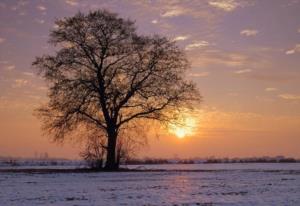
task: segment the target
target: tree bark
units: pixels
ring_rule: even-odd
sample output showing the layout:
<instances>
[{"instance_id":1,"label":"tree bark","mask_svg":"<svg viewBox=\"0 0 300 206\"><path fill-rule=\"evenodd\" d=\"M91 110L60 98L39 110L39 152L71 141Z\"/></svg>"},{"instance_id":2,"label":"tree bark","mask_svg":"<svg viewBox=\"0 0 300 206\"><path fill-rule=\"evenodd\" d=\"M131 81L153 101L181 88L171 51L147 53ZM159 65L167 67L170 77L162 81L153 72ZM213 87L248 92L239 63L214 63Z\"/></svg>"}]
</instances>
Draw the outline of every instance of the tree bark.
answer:
<instances>
[{"instance_id":1,"label":"tree bark","mask_svg":"<svg viewBox=\"0 0 300 206\"><path fill-rule=\"evenodd\" d=\"M110 134L108 136L108 141L107 154L106 159L105 170L118 170L119 165L118 164L116 160L116 152L117 134L114 132L110 132Z\"/></svg>"}]
</instances>

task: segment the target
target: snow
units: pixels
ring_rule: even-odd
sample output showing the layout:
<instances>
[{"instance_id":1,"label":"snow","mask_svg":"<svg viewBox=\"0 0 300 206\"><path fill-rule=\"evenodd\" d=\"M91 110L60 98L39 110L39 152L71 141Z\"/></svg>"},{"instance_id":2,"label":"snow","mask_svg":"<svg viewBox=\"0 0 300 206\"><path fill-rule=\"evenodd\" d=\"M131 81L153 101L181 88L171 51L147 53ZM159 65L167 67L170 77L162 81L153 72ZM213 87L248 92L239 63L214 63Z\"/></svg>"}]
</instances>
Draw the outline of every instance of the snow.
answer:
<instances>
[{"instance_id":1,"label":"snow","mask_svg":"<svg viewBox=\"0 0 300 206\"><path fill-rule=\"evenodd\" d=\"M300 205L300 164L278 164L212 164L190 165L144 165L143 168L149 168L164 169L164 167L169 167L167 171L118 172L80 173L58 173L40 174L18 173L8 173L0 172L0 206L39 205L87 205L91 206L106 205L204 205L282 205Z\"/></svg>"}]
</instances>

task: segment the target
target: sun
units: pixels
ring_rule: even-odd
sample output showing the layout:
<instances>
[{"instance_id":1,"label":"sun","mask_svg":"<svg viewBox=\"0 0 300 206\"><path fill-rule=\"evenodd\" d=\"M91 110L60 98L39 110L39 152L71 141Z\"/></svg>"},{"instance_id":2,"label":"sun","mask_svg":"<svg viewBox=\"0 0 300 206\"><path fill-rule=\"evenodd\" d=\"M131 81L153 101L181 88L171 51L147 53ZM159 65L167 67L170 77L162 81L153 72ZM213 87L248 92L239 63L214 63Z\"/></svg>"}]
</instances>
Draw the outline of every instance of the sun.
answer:
<instances>
[{"instance_id":1,"label":"sun","mask_svg":"<svg viewBox=\"0 0 300 206\"><path fill-rule=\"evenodd\" d=\"M173 131L175 135L179 138L180 138L180 139L185 137L187 133L185 129L180 127L176 127L176 129L175 127Z\"/></svg>"},{"instance_id":2,"label":"sun","mask_svg":"<svg viewBox=\"0 0 300 206\"><path fill-rule=\"evenodd\" d=\"M191 115L187 114L182 114L178 119L176 123L172 123L168 125L169 132L177 136L177 138L182 139L188 136L194 135L197 123L196 119Z\"/></svg>"}]
</instances>

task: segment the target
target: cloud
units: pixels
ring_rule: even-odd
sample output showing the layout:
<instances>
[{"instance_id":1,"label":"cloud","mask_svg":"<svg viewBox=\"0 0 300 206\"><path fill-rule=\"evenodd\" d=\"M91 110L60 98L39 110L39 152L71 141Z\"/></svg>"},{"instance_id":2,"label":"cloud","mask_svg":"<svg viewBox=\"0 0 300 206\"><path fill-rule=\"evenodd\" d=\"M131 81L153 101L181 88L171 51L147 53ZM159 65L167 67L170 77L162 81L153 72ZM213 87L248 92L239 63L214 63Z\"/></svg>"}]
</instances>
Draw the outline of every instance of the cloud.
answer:
<instances>
[{"instance_id":1,"label":"cloud","mask_svg":"<svg viewBox=\"0 0 300 206\"><path fill-rule=\"evenodd\" d=\"M0 60L0 64L8 64L8 61L4 60Z\"/></svg>"},{"instance_id":2,"label":"cloud","mask_svg":"<svg viewBox=\"0 0 300 206\"><path fill-rule=\"evenodd\" d=\"M288 55L295 54L296 52L300 52L300 44L296 44L294 48L286 51L285 54Z\"/></svg>"},{"instance_id":3,"label":"cloud","mask_svg":"<svg viewBox=\"0 0 300 206\"><path fill-rule=\"evenodd\" d=\"M6 39L5 38L1 38L0 36L0 43L2 43L6 41Z\"/></svg>"},{"instance_id":4,"label":"cloud","mask_svg":"<svg viewBox=\"0 0 300 206\"><path fill-rule=\"evenodd\" d=\"M13 82L15 83L11 86L14 88L17 88L27 85L28 81L29 80L21 79L17 79Z\"/></svg>"},{"instance_id":5,"label":"cloud","mask_svg":"<svg viewBox=\"0 0 300 206\"><path fill-rule=\"evenodd\" d=\"M206 47L210 45L209 42L205 41L198 41L191 44L188 44L185 48L185 50L191 50L193 49Z\"/></svg>"},{"instance_id":6,"label":"cloud","mask_svg":"<svg viewBox=\"0 0 300 206\"><path fill-rule=\"evenodd\" d=\"M26 6L29 2L30 1L20 0L18 1L17 2L17 3L11 7L11 10L14 11L20 10Z\"/></svg>"},{"instance_id":7,"label":"cloud","mask_svg":"<svg viewBox=\"0 0 300 206\"><path fill-rule=\"evenodd\" d=\"M34 73L30 72L23 72L23 75L30 76L34 76Z\"/></svg>"},{"instance_id":8,"label":"cloud","mask_svg":"<svg viewBox=\"0 0 300 206\"><path fill-rule=\"evenodd\" d=\"M296 53L295 52L295 50L293 49L289 50L288 49L285 53L288 55Z\"/></svg>"},{"instance_id":9,"label":"cloud","mask_svg":"<svg viewBox=\"0 0 300 206\"><path fill-rule=\"evenodd\" d=\"M77 6L79 3L78 4L77 0L65 0L65 3L71 6Z\"/></svg>"},{"instance_id":10,"label":"cloud","mask_svg":"<svg viewBox=\"0 0 300 206\"><path fill-rule=\"evenodd\" d=\"M48 9L46 7L42 5L38 5L36 8L41 11L46 11Z\"/></svg>"},{"instance_id":11,"label":"cloud","mask_svg":"<svg viewBox=\"0 0 300 206\"><path fill-rule=\"evenodd\" d=\"M184 16L188 18L197 19L199 25L201 25L201 29L193 28L196 30L201 31L201 33L205 33L204 35L198 34L201 36L207 35L207 31L213 32L216 28L216 26L220 21L224 13L222 12L211 11L214 10L207 2L210 0L206 0L198 1L200 0L184 1L175 0L161 1L151 1L129 0L124 0L131 5L136 9L135 13L137 13L140 18L149 19L149 16L151 16L150 21L154 19L154 20L158 19L158 22L161 23L157 17L170 18L180 16ZM178 24L178 22L167 22L171 25L167 28L162 26L161 24L159 26L168 31L174 33L174 30L170 31L170 27L174 25ZM181 25L184 26L189 26L187 25Z\"/></svg>"},{"instance_id":12,"label":"cloud","mask_svg":"<svg viewBox=\"0 0 300 206\"><path fill-rule=\"evenodd\" d=\"M300 28L296 31L299 33L300 33Z\"/></svg>"},{"instance_id":13,"label":"cloud","mask_svg":"<svg viewBox=\"0 0 300 206\"><path fill-rule=\"evenodd\" d=\"M298 77L300 76L293 74L281 73L277 72L279 73L248 73L244 75L241 75L241 77L252 79L257 81L272 82L285 82L294 81L300 78Z\"/></svg>"},{"instance_id":14,"label":"cloud","mask_svg":"<svg viewBox=\"0 0 300 206\"><path fill-rule=\"evenodd\" d=\"M173 41L183 41L189 38L190 37L186 35L184 36L178 36L173 39Z\"/></svg>"},{"instance_id":15,"label":"cloud","mask_svg":"<svg viewBox=\"0 0 300 206\"><path fill-rule=\"evenodd\" d=\"M241 70L238 70L233 73L237 74L242 74L252 72L252 70L250 69L245 69Z\"/></svg>"},{"instance_id":16,"label":"cloud","mask_svg":"<svg viewBox=\"0 0 300 206\"><path fill-rule=\"evenodd\" d=\"M204 77L209 76L210 73L208 72L199 72L195 73L189 73L189 76L194 77Z\"/></svg>"},{"instance_id":17,"label":"cloud","mask_svg":"<svg viewBox=\"0 0 300 206\"><path fill-rule=\"evenodd\" d=\"M285 93L287 94L281 94L277 96L281 98L283 99L290 100L300 100L300 95L291 94Z\"/></svg>"},{"instance_id":18,"label":"cloud","mask_svg":"<svg viewBox=\"0 0 300 206\"><path fill-rule=\"evenodd\" d=\"M19 13L20 16L24 16L28 14L27 13L23 11Z\"/></svg>"},{"instance_id":19,"label":"cloud","mask_svg":"<svg viewBox=\"0 0 300 206\"><path fill-rule=\"evenodd\" d=\"M256 36L257 35L259 31L257 30L249 29L245 29L241 31L240 30L240 35L243 35L248 37L251 36Z\"/></svg>"},{"instance_id":20,"label":"cloud","mask_svg":"<svg viewBox=\"0 0 300 206\"><path fill-rule=\"evenodd\" d=\"M185 9L181 7L177 7L177 6L167 11L160 15L163 17L167 17L166 18L170 17L174 17L179 16L185 13Z\"/></svg>"},{"instance_id":21,"label":"cloud","mask_svg":"<svg viewBox=\"0 0 300 206\"><path fill-rule=\"evenodd\" d=\"M37 88L39 90L46 91L48 88L44 86L41 86Z\"/></svg>"},{"instance_id":22,"label":"cloud","mask_svg":"<svg viewBox=\"0 0 300 206\"><path fill-rule=\"evenodd\" d=\"M252 58L244 54L240 53L236 53L214 49L212 49L208 47L205 48L196 50L193 50L189 55L189 59L192 63L193 67L205 68L209 68L214 65L218 65L224 67L243 67L256 68L256 63L257 65L258 61L254 62Z\"/></svg>"},{"instance_id":23,"label":"cloud","mask_svg":"<svg viewBox=\"0 0 300 206\"><path fill-rule=\"evenodd\" d=\"M15 69L15 65L8 65L4 67L4 70L11 71Z\"/></svg>"},{"instance_id":24,"label":"cloud","mask_svg":"<svg viewBox=\"0 0 300 206\"><path fill-rule=\"evenodd\" d=\"M45 20L41 19L36 19L34 20L36 23L43 24L45 23Z\"/></svg>"},{"instance_id":25,"label":"cloud","mask_svg":"<svg viewBox=\"0 0 300 206\"><path fill-rule=\"evenodd\" d=\"M266 90L264 91L269 92L278 91L278 89L273 87L269 87L264 89Z\"/></svg>"},{"instance_id":26,"label":"cloud","mask_svg":"<svg viewBox=\"0 0 300 206\"><path fill-rule=\"evenodd\" d=\"M220 9L227 12L230 12L234 10L241 5L234 0L213 0L208 2L209 5L218 9Z\"/></svg>"},{"instance_id":27,"label":"cloud","mask_svg":"<svg viewBox=\"0 0 300 206\"><path fill-rule=\"evenodd\" d=\"M151 21L151 23L156 24L158 23L158 20L155 19Z\"/></svg>"}]
</instances>

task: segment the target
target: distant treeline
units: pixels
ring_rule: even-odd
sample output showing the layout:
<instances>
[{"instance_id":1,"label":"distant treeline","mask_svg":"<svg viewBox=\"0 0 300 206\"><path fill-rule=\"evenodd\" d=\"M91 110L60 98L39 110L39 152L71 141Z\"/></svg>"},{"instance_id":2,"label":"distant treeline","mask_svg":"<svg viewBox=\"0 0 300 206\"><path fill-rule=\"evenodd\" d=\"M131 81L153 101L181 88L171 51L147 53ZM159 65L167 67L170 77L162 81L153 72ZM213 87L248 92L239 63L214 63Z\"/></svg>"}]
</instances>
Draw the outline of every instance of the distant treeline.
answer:
<instances>
[{"instance_id":1,"label":"distant treeline","mask_svg":"<svg viewBox=\"0 0 300 206\"><path fill-rule=\"evenodd\" d=\"M130 159L125 161L124 164L131 165L148 164L193 164L197 163L196 161L192 160L179 160L161 159L148 158L144 159Z\"/></svg>"},{"instance_id":2,"label":"distant treeline","mask_svg":"<svg viewBox=\"0 0 300 206\"><path fill-rule=\"evenodd\" d=\"M120 164L130 165L134 165L167 164L202 164L225 163L300 163L300 159L291 158L291 157L278 156L276 157L261 157L239 158L217 158L213 157L205 158L198 158L184 159L176 158L172 159L156 158L132 159L127 159ZM82 160L70 160L61 158L23 158L1 157L0 155L0 167L5 166L74 166L81 167L85 165L85 162Z\"/></svg>"},{"instance_id":3,"label":"distant treeline","mask_svg":"<svg viewBox=\"0 0 300 206\"><path fill-rule=\"evenodd\" d=\"M0 169L1 167L10 166L16 167L21 166L81 166L85 164L85 162L81 160L71 160L60 158L20 158L4 157L0 157Z\"/></svg>"},{"instance_id":4,"label":"distant treeline","mask_svg":"<svg viewBox=\"0 0 300 206\"><path fill-rule=\"evenodd\" d=\"M124 162L124 163L128 165L157 164L202 164L223 163L300 163L300 160L298 159L287 157L279 156L277 157L263 157L241 158L207 158L199 159L201 158L187 159L166 159L156 158L134 159L129 159Z\"/></svg>"}]
</instances>

